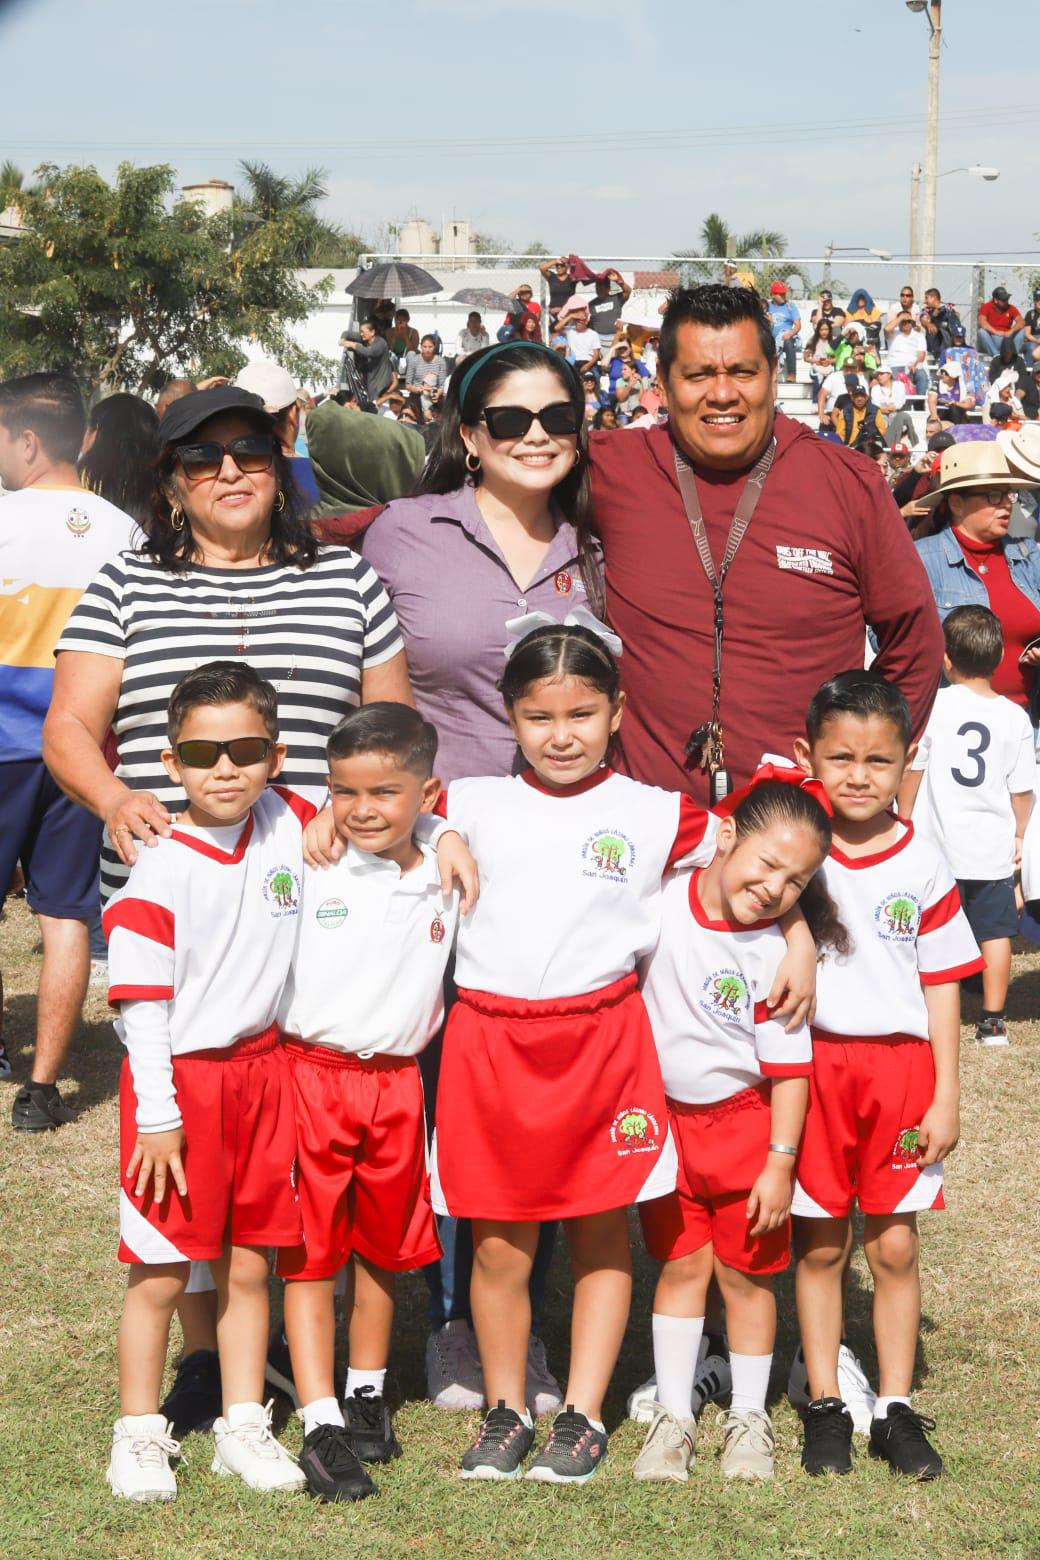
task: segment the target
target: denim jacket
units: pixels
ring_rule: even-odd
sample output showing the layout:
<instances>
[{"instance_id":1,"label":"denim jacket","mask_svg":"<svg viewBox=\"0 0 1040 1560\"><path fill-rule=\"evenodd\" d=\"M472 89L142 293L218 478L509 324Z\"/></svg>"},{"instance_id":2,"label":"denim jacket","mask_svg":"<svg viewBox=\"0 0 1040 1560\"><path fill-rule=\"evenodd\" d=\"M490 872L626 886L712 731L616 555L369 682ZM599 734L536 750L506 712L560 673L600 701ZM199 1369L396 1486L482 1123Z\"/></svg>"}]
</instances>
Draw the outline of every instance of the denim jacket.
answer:
<instances>
[{"instance_id":1,"label":"denim jacket","mask_svg":"<svg viewBox=\"0 0 1040 1560\"><path fill-rule=\"evenodd\" d=\"M988 594L983 580L967 563L951 529L948 527L939 533L922 539L915 544L927 574L941 621L956 607L969 604L989 605ZM1007 539L1003 546L1011 580L1040 612L1040 547L1030 539ZM1040 715L1040 678L1036 678L1030 700L1030 717L1035 726Z\"/></svg>"}]
</instances>

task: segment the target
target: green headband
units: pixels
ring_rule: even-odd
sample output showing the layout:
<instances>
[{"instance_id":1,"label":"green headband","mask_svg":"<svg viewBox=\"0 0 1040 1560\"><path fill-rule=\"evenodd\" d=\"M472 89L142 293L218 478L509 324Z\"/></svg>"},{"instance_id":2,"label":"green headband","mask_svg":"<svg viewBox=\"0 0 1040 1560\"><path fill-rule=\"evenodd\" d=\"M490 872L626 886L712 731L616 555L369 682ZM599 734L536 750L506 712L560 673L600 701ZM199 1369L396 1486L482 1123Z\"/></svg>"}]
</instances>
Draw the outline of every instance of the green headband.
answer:
<instances>
[{"instance_id":1,"label":"green headband","mask_svg":"<svg viewBox=\"0 0 1040 1560\"><path fill-rule=\"evenodd\" d=\"M495 344L485 351L478 362L467 368L463 374L459 392L459 406L461 414L465 398L472 381L492 355L521 348L541 351L555 360L559 356L543 343L513 340Z\"/></svg>"}]
</instances>

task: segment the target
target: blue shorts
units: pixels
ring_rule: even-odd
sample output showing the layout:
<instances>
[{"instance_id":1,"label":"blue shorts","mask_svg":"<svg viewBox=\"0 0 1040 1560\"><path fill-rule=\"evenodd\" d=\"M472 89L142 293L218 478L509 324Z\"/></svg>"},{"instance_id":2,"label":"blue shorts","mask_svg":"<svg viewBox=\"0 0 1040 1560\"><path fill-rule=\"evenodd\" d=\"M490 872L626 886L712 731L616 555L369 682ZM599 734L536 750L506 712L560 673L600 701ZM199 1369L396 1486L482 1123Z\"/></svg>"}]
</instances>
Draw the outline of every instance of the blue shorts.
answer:
<instances>
[{"instance_id":1,"label":"blue shorts","mask_svg":"<svg viewBox=\"0 0 1040 1560\"><path fill-rule=\"evenodd\" d=\"M1019 927L1019 914L1015 902L1013 876L998 880L957 880L963 909L977 943L1017 936Z\"/></svg>"},{"instance_id":2,"label":"blue shorts","mask_svg":"<svg viewBox=\"0 0 1040 1560\"><path fill-rule=\"evenodd\" d=\"M63 794L40 759L0 762L0 895L4 894L20 862L24 873L29 907L37 913L57 919L91 920L97 915L99 903L99 864L102 827L100 820Z\"/></svg>"}]
</instances>

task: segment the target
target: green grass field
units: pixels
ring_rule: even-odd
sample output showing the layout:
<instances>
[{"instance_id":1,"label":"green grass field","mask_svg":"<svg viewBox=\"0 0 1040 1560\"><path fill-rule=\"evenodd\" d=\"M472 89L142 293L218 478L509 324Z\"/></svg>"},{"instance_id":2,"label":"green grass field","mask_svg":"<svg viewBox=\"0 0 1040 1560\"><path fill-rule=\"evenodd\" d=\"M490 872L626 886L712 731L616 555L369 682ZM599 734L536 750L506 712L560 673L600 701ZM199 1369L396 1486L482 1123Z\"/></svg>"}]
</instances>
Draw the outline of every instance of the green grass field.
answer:
<instances>
[{"instance_id":1,"label":"green grass field","mask_svg":"<svg viewBox=\"0 0 1040 1560\"><path fill-rule=\"evenodd\" d=\"M878 1557L992 1556L1012 1560L1040 1556L1040 1220L1036 1211L1040 1117L1040 955L1016 955L1012 991L1013 1047L1003 1052L964 1047L962 1145L947 1166L948 1213L924 1218L924 1313L916 1405L935 1417L948 1477L926 1487L899 1482L861 1450L852 1478L809 1482L799 1471L800 1422L781 1395L794 1342L790 1278L779 1286L781 1329L773 1382L778 1474L771 1487L728 1487L717 1470L718 1436L710 1410L703 1416L699 1459L687 1487L647 1488L630 1479L641 1430L622 1419L624 1393L648 1373L652 1271L640 1255L632 1318L609 1407L610 1459L593 1484L579 1491L461 1484L454 1470L476 1418L438 1413L422 1402L425 1286L417 1273L404 1280L391 1377L404 1460L376 1475L381 1495L356 1507L319 1507L304 1497L264 1498L210 1474L209 1438L189 1436L174 1505L137 1507L111 1499L103 1477L117 1401L114 1344L124 1278L115 1254L118 1048L101 991L92 991L67 1073L67 1096L82 1112L79 1124L39 1138L14 1137L8 1124L13 1085L0 1089L0 1560L286 1557L303 1560L350 1560L354 1557L576 1556ZM6 989L6 1035L18 1082L29 1067L37 954L35 927L23 904L10 902L0 935ZM550 1363L564 1377L567 1347L567 1273L561 1260L552 1273L545 1327ZM849 1326L853 1346L874 1370L863 1262L856 1257ZM302 1427L279 1398L277 1421L287 1444L298 1451Z\"/></svg>"}]
</instances>

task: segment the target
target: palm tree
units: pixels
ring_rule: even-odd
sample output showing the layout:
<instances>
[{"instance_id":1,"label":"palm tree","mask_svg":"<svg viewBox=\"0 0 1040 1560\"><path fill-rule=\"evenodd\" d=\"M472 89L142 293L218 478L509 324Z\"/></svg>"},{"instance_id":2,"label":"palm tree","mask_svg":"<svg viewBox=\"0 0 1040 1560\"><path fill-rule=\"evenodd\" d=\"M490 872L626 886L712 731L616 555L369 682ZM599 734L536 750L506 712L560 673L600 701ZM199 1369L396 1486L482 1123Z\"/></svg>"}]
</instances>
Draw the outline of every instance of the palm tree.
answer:
<instances>
[{"instance_id":1,"label":"palm tree","mask_svg":"<svg viewBox=\"0 0 1040 1560\"><path fill-rule=\"evenodd\" d=\"M24 173L11 160L5 160L0 166L0 212L12 207L18 207L20 196L29 192Z\"/></svg>"},{"instance_id":2,"label":"palm tree","mask_svg":"<svg viewBox=\"0 0 1040 1560\"><path fill-rule=\"evenodd\" d=\"M776 230L760 229L736 235L719 213L712 212L702 221L698 247L672 257L689 261L682 268L684 284L711 278L715 268L706 261L699 263L699 257L709 257L714 261L730 255L732 259L753 261L757 290L764 296L772 281L796 278L807 293L811 290L810 280L796 265L782 261L788 244L786 236Z\"/></svg>"},{"instance_id":3,"label":"palm tree","mask_svg":"<svg viewBox=\"0 0 1040 1560\"><path fill-rule=\"evenodd\" d=\"M328 196L328 169L309 167L295 180L277 173L267 163L243 161L239 164L246 187L235 199L235 233L241 239L250 230L269 221L296 218L299 234L295 257L299 266L353 266L365 246L361 237L318 215L315 207Z\"/></svg>"}]
</instances>

